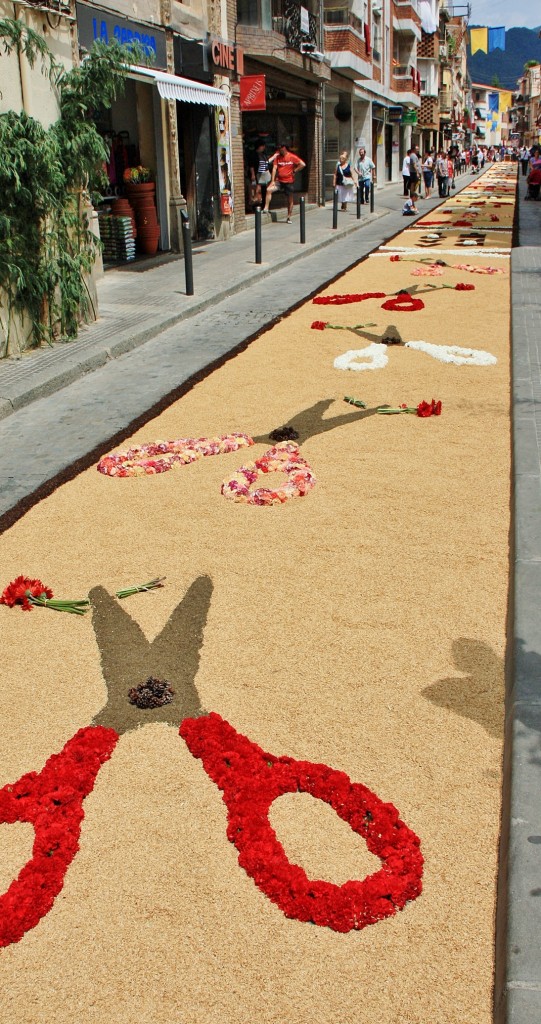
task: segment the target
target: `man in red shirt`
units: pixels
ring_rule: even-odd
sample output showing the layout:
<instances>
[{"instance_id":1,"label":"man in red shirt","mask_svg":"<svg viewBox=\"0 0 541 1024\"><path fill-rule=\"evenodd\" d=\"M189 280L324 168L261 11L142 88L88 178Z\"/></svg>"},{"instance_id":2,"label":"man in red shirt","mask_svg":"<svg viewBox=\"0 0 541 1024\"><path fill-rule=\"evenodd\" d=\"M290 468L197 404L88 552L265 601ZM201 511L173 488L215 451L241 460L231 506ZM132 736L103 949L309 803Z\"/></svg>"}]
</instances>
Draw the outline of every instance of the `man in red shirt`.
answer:
<instances>
[{"instance_id":1,"label":"man in red shirt","mask_svg":"<svg viewBox=\"0 0 541 1024\"><path fill-rule=\"evenodd\" d=\"M277 191L281 191L286 194L288 211L287 223L291 223L293 207L294 175L299 171L305 168L306 164L297 156L289 150L286 144L281 144L269 161L272 165L272 175L270 184L267 190L264 212L268 212L272 195Z\"/></svg>"}]
</instances>

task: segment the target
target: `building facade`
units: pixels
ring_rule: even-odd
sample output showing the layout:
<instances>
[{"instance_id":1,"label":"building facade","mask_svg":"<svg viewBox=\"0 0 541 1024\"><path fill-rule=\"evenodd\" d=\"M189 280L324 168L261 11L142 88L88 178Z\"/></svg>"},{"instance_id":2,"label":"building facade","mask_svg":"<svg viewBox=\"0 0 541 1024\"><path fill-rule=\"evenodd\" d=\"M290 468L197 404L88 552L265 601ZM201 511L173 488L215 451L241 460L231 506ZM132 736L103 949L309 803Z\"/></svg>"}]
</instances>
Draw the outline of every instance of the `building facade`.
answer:
<instances>
[{"instance_id":1,"label":"building facade","mask_svg":"<svg viewBox=\"0 0 541 1024\"><path fill-rule=\"evenodd\" d=\"M333 171L341 151L346 149L354 158L360 146L364 146L376 166L376 180L379 185L400 179L402 159L410 145L418 139L417 120L421 102L420 96L421 84L417 61L417 47L421 37L421 24L418 0L347 0L324 0L325 33L324 38L325 54L331 66L331 78L325 89L325 183L326 197L330 195Z\"/></svg>"},{"instance_id":2,"label":"building facade","mask_svg":"<svg viewBox=\"0 0 541 1024\"><path fill-rule=\"evenodd\" d=\"M537 63L525 67L523 75L517 82L517 92L514 99L511 115L513 137L518 145L525 145L529 147L541 144L541 64Z\"/></svg>"}]
</instances>

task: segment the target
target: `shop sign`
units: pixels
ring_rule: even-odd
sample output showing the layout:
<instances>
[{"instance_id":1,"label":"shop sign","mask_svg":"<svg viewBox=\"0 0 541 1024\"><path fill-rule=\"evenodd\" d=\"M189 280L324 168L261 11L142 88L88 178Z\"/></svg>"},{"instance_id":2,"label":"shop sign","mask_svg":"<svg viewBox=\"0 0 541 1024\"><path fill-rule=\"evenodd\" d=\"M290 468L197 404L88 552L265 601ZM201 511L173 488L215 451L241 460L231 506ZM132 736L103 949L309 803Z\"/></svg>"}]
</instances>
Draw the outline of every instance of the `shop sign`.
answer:
<instances>
[{"instance_id":1,"label":"shop sign","mask_svg":"<svg viewBox=\"0 0 541 1024\"><path fill-rule=\"evenodd\" d=\"M307 9L302 6L300 8L300 27L301 33L306 35L310 35L309 13Z\"/></svg>"},{"instance_id":2,"label":"shop sign","mask_svg":"<svg viewBox=\"0 0 541 1024\"><path fill-rule=\"evenodd\" d=\"M418 115L416 110L410 110L404 112L402 116L401 123L405 125L417 125L418 119Z\"/></svg>"},{"instance_id":3,"label":"shop sign","mask_svg":"<svg viewBox=\"0 0 541 1024\"><path fill-rule=\"evenodd\" d=\"M244 65L244 51L240 47L218 38L211 38L209 46L210 57L215 67L230 71L234 71L239 75L243 75Z\"/></svg>"},{"instance_id":4,"label":"shop sign","mask_svg":"<svg viewBox=\"0 0 541 1024\"><path fill-rule=\"evenodd\" d=\"M258 111L266 109L266 79L265 75L257 75L255 76L243 76L240 81L240 109L248 111Z\"/></svg>"},{"instance_id":5,"label":"shop sign","mask_svg":"<svg viewBox=\"0 0 541 1024\"><path fill-rule=\"evenodd\" d=\"M388 119L390 123L400 124L403 112L403 106L390 106L388 109Z\"/></svg>"},{"instance_id":6,"label":"shop sign","mask_svg":"<svg viewBox=\"0 0 541 1024\"><path fill-rule=\"evenodd\" d=\"M139 44L148 55L151 60L151 67L167 70L166 45L165 32L154 27L125 19L117 14L104 11L78 2L76 6L78 35L80 44L90 50L97 39L107 44L114 41L122 45L129 45L135 42Z\"/></svg>"}]
</instances>

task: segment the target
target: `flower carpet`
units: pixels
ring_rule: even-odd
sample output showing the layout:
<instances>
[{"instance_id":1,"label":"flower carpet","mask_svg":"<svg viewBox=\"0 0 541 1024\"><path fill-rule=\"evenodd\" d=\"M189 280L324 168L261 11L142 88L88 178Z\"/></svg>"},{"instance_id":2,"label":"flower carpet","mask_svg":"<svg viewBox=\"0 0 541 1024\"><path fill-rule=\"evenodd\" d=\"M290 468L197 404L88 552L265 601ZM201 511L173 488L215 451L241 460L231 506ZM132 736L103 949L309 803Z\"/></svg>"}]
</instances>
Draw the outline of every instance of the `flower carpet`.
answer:
<instances>
[{"instance_id":1,"label":"flower carpet","mask_svg":"<svg viewBox=\"0 0 541 1024\"><path fill-rule=\"evenodd\" d=\"M509 261L516 168L497 164L427 216L402 232L224 363L126 440L39 503L0 537L3 729L0 769L0 971L3 1018L13 1023L216 1024L491 1024L500 811L510 492Z\"/></svg>"}]
</instances>

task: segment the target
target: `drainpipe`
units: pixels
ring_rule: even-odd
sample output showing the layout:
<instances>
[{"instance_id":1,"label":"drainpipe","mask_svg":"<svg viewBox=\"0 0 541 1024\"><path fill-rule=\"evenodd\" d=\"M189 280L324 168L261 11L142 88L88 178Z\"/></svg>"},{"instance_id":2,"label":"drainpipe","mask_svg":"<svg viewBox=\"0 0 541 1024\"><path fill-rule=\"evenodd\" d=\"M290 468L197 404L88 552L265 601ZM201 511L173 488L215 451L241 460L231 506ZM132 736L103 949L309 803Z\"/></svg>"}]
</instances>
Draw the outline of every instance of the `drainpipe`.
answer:
<instances>
[{"instance_id":1,"label":"drainpipe","mask_svg":"<svg viewBox=\"0 0 541 1024\"><path fill-rule=\"evenodd\" d=\"M18 50L18 59L23 111L32 117L31 106L30 72L27 60L22 53ZM21 21L27 28L27 18L23 15L24 9L20 4L14 2L14 14L15 20Z\"/></svg>"},{"instance_id":2,"label":"drainpipe","mask_svg":"<svg viewBox=\"0 0 541 1024\"><path fill-rule=\"evenodd\" d=\"M319 99L321 123L321 142L320 165L320 195L319 206L325 206L325 151L326 141L325 118L325 81L319 81ZM320 34L319 47L320 51L324 54L324 0L319 0L319 36Z\"/></svg>"}]
</instances>

